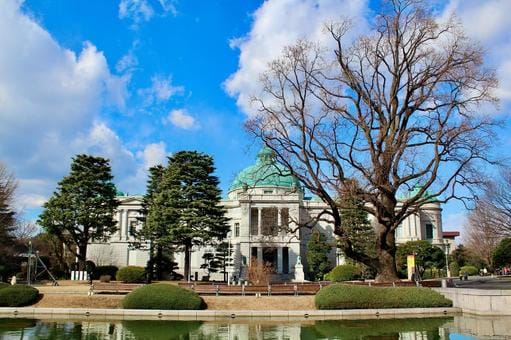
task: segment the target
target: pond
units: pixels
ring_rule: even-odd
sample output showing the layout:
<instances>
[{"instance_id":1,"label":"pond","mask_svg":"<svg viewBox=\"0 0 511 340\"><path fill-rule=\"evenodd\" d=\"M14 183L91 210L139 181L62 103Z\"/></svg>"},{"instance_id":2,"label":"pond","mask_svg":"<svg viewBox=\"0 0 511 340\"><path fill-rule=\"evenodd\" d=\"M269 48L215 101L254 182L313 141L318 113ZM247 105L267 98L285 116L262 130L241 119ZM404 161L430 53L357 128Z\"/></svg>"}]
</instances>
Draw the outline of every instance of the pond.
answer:
<instances>
[{"instance_id":1,"label":"pond","mask_svg":"<svg viewBox=\"0 0 511 340\"><path fill-rule=\"evenodd\" d=\"M234 340L253 339L408 339L453 339L457 340L472 339L511 339L511 318L487 318L463 316L436 318L347 320L285 321L261 321L245 319L210 321L185 321L139 320L108 321L78 320L74 321L15 318L0 319L0 339L205 339L230 339Z\"/></svg>"}]
</instances>

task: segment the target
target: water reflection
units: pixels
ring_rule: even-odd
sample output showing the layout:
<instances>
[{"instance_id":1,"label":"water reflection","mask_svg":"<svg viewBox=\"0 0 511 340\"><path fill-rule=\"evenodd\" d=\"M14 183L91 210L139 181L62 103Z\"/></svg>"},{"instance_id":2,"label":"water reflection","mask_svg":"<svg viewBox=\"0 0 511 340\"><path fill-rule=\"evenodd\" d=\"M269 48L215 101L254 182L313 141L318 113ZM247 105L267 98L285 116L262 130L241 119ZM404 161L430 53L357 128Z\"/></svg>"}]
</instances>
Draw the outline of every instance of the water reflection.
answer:
<instances>
[{"instance_id":1,"label":"water reflection","mask_svg":"<svg viewBox=\"0 0 511 340\"><path fill-rule=\"evenodd\" d=\"M129 320L112 322L98 321L68 321L19 319L0 319L0 339L173 339L228 339L232 340L259 339L293 340L298 339L399 339L410 340L453 339L457 340L485 338L492 339L511 339L507 334L511 334L511 318L487 318L464 316L445 318L347 320L333 320L298 322L230 320L208 322L194 321Z\"/></svg>"}]
</instances>

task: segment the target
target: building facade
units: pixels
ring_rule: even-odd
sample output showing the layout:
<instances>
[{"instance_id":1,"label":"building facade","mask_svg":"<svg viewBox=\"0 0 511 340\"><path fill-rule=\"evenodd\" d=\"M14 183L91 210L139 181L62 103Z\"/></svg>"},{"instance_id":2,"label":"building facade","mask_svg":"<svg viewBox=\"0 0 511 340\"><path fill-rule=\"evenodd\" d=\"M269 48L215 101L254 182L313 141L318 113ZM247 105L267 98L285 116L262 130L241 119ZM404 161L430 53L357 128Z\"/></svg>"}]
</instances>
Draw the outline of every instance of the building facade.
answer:
<instances>
[{"instance_id":1,"label":"building facade","mask_svg":"<svg viewBox=\"0 0 511 340\"><path fill-rule=\"evenodd\" d=\"M271 150L264 148L258 154L256 163L240 172L231 184L227 197L221 204L225 207L231 228L226 240L232 251L232 265L228 269L230 280L244 279L247 275L248 267L256 261L260 264L271 264L274 271L275 279L285 281L293 279L295 265L300 257L306 271L306 246L311 234L311 229L317 230L325 235L328 243L335 244L333 225L324 220L316 221L318 214L329 207L320 200L305 196L297 179L290 175L288 171L276 163ZM119 230L111 236L108 243L90 243L89 259L100 265L112 264L121 267L129 265L145 266L148 260L148 250L132 247L135 241L134 232L142 227L139 221L142 196L119 196L120 205L115 216L119 224ZM442 228L441 207L439 203L433 200L417 213L408 217L396 231L396 242L401 243L416 240L428 240L434 244L446 249ZM204 262L202 255L215 249L205 247L193 250L191 258L191 267L192 277L200 279L208 273L200 267ZM343 263L344 259L333 246L329 258L332 265ZM174 259L179 265L178 272L184 268L184 254L176 253ZM223 274L216 273L211 279L223 280ZM313 228L302 228L305 224Z\"/></svg>"}]
</instances>

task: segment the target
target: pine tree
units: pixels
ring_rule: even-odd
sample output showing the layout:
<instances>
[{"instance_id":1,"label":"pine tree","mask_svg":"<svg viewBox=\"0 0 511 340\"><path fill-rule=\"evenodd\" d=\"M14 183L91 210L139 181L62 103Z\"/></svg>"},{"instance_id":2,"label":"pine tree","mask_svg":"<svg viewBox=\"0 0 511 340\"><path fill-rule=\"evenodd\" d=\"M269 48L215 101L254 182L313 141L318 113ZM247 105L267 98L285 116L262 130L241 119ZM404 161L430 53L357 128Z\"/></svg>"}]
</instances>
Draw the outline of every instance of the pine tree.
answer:
<instances>
[{"instance_id":1,"label":"pine tree","mask_svg":"<svg viewBox=\"0 0 511 340\"><path fill-rule=\"evenodd\" d=\"M328 255L332 247L326 242L326 238L324 234L316 230L314 230L307 244L307 252L306 256L310 274L316 280L321 280L325 274L331 270L332 266L329 260Z\"/></svg>"},{"instance_id":2,"label":"pine tree","mask_svg":"<svg viewBox=\"0 0 511 340\"><path fill-rule=\"evenodd\" d=\"M16 184L14 177L8 173L5 167L0 162L0 280L5 277L12 274L17 270L15 264L13 252L14 250L14 238L12 234L14 230L16 221L16 215L12 208L12 202Z\"/></svg>"},{"instance_id":3,"label":"pine tree","mask_svg":"<svg viewBox=\"0 0 511 340\"><path fill-rule=\"evenodd\" d=\"M153 273L156 266L156 276L159 281L163 278L163 273L166 269L171 272L174 268L164 268L169 264L176 263L168 260L169 256L167 253L172 251L172 243L168 236L167 227L159 212L161 207L155 203L155 197L160 193L165 169L162 165L157 165L149 169L149 175L147 185L147 191L142 200L141 218L140 219L143 223L143 227L137 237L142 240L150 240L148 268L148 273Z\"/></svg>"},{"instance_id":4,"label":"pine tree","mask_svg":"<svg viewBox=\"0 0 511 340\"><path fill-rule=\"evenodd\" d=\"M170 242L185 253L185 265L184 270L185 278L189 278L190 272L190 254L194 246L203 246L213 244L224 238L229 230L224 208L219 205L221 197L218 178L213 175L214 169L213 160L210 156L194 151L180 151L169 157L169 164L165 169L158 191L154 196L152 208L148 210L147 222L159 227L165 227L165 231L160 240Z\"/></svg>"},{"instance_id":5,"label":"pine tree","mask_svg":"<svg viewBox=\"0 0 511 340\"><path fill-rule=\"evenodd\" d=\"M116 223L113 218L114 212L119 203L116 199L116 188L112 182L113 178L108 159L82 154L74 157L72 161L70 174L62 179L53 195L44 205L44 209L37 222L49 233L58 237L78 259L80 270L84 270L87 253L87 245L90 240L105 240L117 230Z\"/></svg>"}]
</instances>

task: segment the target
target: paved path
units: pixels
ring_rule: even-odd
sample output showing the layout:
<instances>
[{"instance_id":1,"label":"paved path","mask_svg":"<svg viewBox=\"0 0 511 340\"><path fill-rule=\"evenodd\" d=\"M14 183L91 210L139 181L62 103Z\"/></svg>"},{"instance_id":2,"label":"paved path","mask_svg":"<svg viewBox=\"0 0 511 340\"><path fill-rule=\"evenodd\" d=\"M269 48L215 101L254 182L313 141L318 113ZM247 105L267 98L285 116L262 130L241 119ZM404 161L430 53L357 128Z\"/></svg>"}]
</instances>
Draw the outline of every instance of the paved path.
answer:
<instances>
[{"instance_id":1,"label":"paved path","mask_svg":"<svg viewBox=\"0 0 511 340\"><path fill-rule=\"evenodd\" d=\"M456 287L463 288L483 289L500 290L511 290L511 276L499 277L491 277L471 276L468 280L464 280L460 281L458 278L454 280Z\"/></svg>"}]
</instances>

